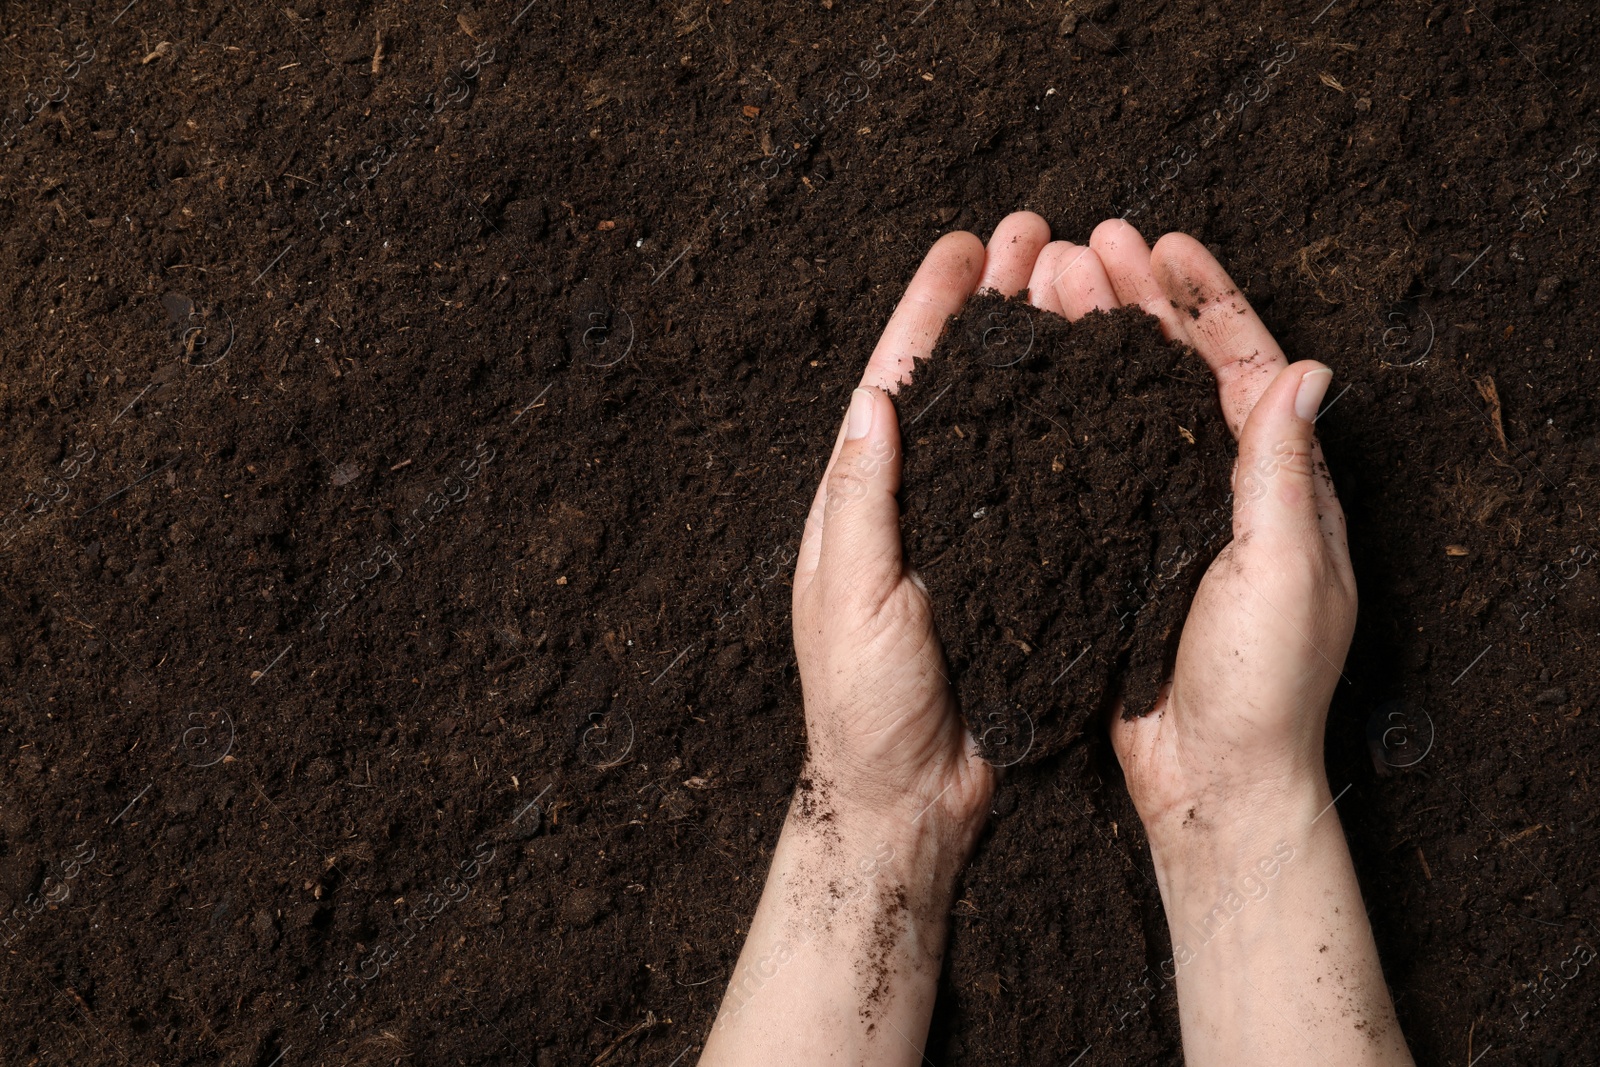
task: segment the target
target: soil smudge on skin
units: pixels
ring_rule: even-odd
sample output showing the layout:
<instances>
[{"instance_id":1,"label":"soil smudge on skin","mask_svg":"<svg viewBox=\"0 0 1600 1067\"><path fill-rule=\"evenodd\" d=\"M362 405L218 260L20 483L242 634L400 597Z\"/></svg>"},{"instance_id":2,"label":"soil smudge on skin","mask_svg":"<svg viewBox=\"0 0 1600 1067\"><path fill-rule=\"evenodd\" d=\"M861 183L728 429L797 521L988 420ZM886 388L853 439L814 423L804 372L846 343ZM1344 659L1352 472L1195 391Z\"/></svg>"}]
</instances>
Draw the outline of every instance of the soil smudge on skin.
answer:
<instances>
[{"instance_id":1,"label":"soil smudge on skin","mask_svg":"<svg viewBox=\"0 0 1600 1067\"><path fill-rule=\"evenodd\" d=\"M891 982L899 963L898 959L910 916L906 888L902 885L886 885L880 892L877 913L861 947L858 967L861 1002L859 1012L869 1034L875 1032L878 1020L886 1008L891 992Z\"/></svg>"}]
</instances>

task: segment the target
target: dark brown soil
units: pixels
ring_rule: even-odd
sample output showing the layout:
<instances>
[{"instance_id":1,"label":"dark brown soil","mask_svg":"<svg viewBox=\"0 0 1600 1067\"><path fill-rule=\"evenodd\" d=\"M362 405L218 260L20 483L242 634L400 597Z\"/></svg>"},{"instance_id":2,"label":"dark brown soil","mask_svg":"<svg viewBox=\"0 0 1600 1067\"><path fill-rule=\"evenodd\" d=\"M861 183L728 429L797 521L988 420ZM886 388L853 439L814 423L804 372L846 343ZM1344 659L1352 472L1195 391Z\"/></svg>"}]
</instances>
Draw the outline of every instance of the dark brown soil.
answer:
<instances>
[{"instance_id":1,"label":"dark brown soil","mask_svg":"<svg viewBox=\"0 0 1600 1067\"><path fill-rule=\"evenodd\" d=\"M738 953L805 743L789 636L787 579L805 510L853 382L914 266L936 235L1030 208L1079 241L1105 216L1194 233L1216 250L1289 352L1336 368L1335 393L1319 426L1350 522L1363 614L1329 726L1329 766L1405 1031L1425 1064L1593 1064L1600 815L1596 810L1600 389L1594 332L1595 13L1584 5L1140 2L606 6L557 1L460 7L95 0L0 9L0 433L0 708L0 1059L21 1064L659 1064L692 1062ZM934 1064L1171 1063L1178 1055L1175 1000L1156 972L1170 952L1144 844L1101 733L1068 707L1008 776L959 898L929 1057ZM1153 461L1177 447L1156 412L1195 410L1200 367L1168 385L1112 361L1080 380L1141 382L1133 397L1096 394L1091 442L1118 442L1140 397ZM1004 508L1042 508L1038 440L977 481L912 504L912 538L936 537L980 485ZM1015 681L1019 705L1066 653L1045 631L1000 662L945 634L964 686ZM1122 483L1100 506L1142 564L1170 552ZM939 604L953 631L1040 589L992 587ZM1210 457L1219 426L1183 423ZM1116 653L1096 650L1093 677L1114 677ZM1109 486L1098 460L1072 476Z\"/></svg>"},{"instance_id":2,"label":"dark brown soil","mask_svg":"<svg viewBox=\"0 0 1600 1067\"><path fill-rule=\"evenodd\" d=\"M1015 302L980 295L950 326L944 341L896 401L905 425L905 549L929 589L963 713L991 761L1001 766L1044 760L1099 726L1120 698L1131 715L1149 710L1167 673L1193 590L1231 531L1230 471L1235 450L1219 409L1216 388L1199 356L1164 343L1155 319L1133 309L1089 316L1074 324Z\"/></svg>"}]
</instances>

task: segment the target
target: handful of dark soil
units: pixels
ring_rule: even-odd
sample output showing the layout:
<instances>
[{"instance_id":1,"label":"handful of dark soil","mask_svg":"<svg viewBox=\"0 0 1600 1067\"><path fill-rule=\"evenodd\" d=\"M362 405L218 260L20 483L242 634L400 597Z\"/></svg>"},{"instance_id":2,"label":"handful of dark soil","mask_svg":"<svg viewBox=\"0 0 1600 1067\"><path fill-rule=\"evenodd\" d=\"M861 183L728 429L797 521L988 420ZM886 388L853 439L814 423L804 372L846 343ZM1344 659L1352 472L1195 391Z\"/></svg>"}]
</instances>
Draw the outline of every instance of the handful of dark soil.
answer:
<instances>
[{"instance_id":1,"label":"handful of dark soil","mask_svg":"<svg viewBox=\"0 0 1600 1067\"><path fill-rule=\"evenodd\" d=\"M1169 669L1193 591L1231 529L1230 471L1236 449L1218 404L1215 383L1199 355L1164 341L1156 320L1134 309L1092 314L1075 323L989 294L971 301L897 399L904 444L903 524L907 557L928 586L963 714L991 760L1000 765L1037 761L1063 748L1121 696L1131 715L1149 710Z\"/></svg>"}]
</instances>

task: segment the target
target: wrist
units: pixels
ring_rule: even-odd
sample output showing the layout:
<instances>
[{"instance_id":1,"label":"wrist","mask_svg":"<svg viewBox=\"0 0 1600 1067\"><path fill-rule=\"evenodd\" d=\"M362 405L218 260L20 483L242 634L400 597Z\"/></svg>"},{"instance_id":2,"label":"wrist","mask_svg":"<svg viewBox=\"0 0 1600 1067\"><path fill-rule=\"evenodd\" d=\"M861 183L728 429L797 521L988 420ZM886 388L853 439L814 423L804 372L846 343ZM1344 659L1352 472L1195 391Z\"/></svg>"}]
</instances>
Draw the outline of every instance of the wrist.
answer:
<instances>
[{"instance_id":1,"label":"wrist","mask_svg":"<svg viewBox=\"0 0 1600 1067\"><path fill-rule=\"evenodd\" d=\"M784 829L808 850L827 856L829 866L851 880L883 881L907 889L909 903L942 916L954 887L980 832L989 794L985 789L983 811L954 811L943 802L956 789L924 799L911 794L864 803L834 789L830 780L808 769L797 786Z\"/></svg>"},{"instance_id":2,"label":"wrist","mask_svg":"<svg viewBox=\"0 0 1600 1067\"><path fill-rule=\"evenodd\" d=\"M1173 948L1169 980L1188 974L1191 988L1198 975L1203 982L1232 981L1219 977L1249 971L1264 942L1289 936L1288 929L1306 930L1321 900L1348 873L1349 855L1340 824L1323 780L1308 779L1291 788L1239 799L1237 805L1216 804L1204 824L1199 817L1151 841L1152 857Z\"/></svg>"},{"instance_id":3,"label":"wrist","mask_svg":"<svg viewBox=\"0 0 1600 1067\"><path fill-rule=\"evenodd\" d=\"M1287 780L1263 784L1251 788L1198 794L1190 801L1146 822L1146 831L1163 897L1171 906L1190 889L1208 898L1217 888L1254 871L1259 877L1289 859L1284 855L1302 849L1315 829L1325 822L1338 833L1338 821L1330 806L1332 801L1325 774L1302 774Z\"/></svg>"}]
</instances>

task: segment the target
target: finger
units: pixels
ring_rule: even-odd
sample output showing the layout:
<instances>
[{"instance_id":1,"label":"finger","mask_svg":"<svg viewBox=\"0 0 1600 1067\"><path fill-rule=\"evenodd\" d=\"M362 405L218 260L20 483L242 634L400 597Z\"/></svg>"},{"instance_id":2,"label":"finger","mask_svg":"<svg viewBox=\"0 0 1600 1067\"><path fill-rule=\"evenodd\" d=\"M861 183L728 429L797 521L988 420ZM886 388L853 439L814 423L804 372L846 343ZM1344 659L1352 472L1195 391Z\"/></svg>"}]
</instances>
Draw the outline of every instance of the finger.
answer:
<instances>
[{"instance_id":1,"label":"finger","mask_svg":"<svg viewBox=\"0 0 1600 1067\"><path fill-rule=\"evenodd\" d=\"M1313 439L1313 452L1312 456L1313 480L1316 496L1319 528L1333 559L1341 571L1353 582L1353 568L1349 555L1347 523L1319 442Z\"/></svg>"},{"instance_id":2,"label":"finger","mask_svg":"<svg viewBox=\"0 0 1600 1067\"><path fill-rule=\"evenodd\" d=\"M822 527L828 479L844 442L845 424L841 423L833 448L808 510L797 555L793 596L797 599L807 589L815 574L820 557Z\"/></svg>"},{"instance_id":3,"label":"finger","mask_svg":"<svg viewBox=\"0 0 1600 1067\"><path fill-rule=\"evenodd\" d=\"M904 574L897 496L901 477L900 438L894 404L884 392L871 388L858 388L853 394L845 422L845 434L835 462L826 482L826 501L822 514L820 558L816 575L830 604L854 603L873 609L893 590Z\"/></svg>"},{"instance_id":4,"label":"finger","mask_svg":"<svg viewBox=\"0 0 1600 1067\"><path fill-rule=\"evenodd\" d=\"M1020 211L1006 216L996 228L986 248L986 257L982 277L977 288L981 291L992 290L1008 297L1014 295L1027 285L1039 252L1049 242L1050 230L1045 220L1034 212Z\"/></svg>"},{"instance_id":5,"label":"finger","mask_svg":"<svg viewBox=\"0 0 1600 1067\"><path fill-rule=\"evenodd\" d=\"M1119 306L1113 287L1097 254L1088 246L1069 245L1062 251L1055 286L1065 316L1070 320L1076 320L1093 310L1108 310Z\"/></svg>"},{"instance_id":6,"label":"finger","mask_svg":"<svg viewBox=\"0 0 1600 1067\"><path fill-rule=\"evenodd\" d=\"M1123 219L1109 219L1098 225L1091 236L1089 244L1099 257L1120 304L1137 306L1160 321L1162 332L1170 340L1187 340L1186 330L1171 300L1156 279L1151 266L1151 252L1138 230Z\"/></svg>"},{"instance_id":7,"label":"finger","mask_svg":"<svg viewBox=\"0 0 1600 1067\"><path fill-rule=\"evenodd\" d=\"M1322 517L1325 507L1338 511L1337 500L1320 496L1318 462L1313 430L1314 421L1332 379L1332 370L1314 361L1301 361L1281 369L1252 410L1239 440L1239 458L1234 477L1234 521L1236 542L1264 539L1273 544L1308 544L1324 536Z\"/></svg>"},{"instance_id":8,"label":"finger","mask_svg":"<svg viewBox=\"0 0 1600 1067\"><path fill-rule=\"evenodd\" d=\"M1030 301L1034 306L1057 315L1064 314L1054 281L1061 269L1061 254L1072 246L1070 242L1056 241L1046 245L1035 261L1028 283Z\"/></svg>"},{"instance_id":9,"label":"finger","mask_svg":"<svg viewBox=\"0 0 1600 1067\"><path fill-rule=\"evenodd\" d=\"M1231 431L1238 438L1256 402L1286 364L1284 354L1229 275L1197 240L1182 233L1169 233L1159 240L1152 252L1152 272L1183 319L1189 342L1207 362L1218 382L1221 403Z\"/></svg>"},{"instance_id":10,"label":"finger","mask_svg":"<svg viewBox=\"0 0 1600 1067\"><path fill-rule=\"evenodd\" d=\"M928 358L949 317L957 313L976 288L985 265L983 244L973 234L957 231L942 236L929 251L894 312L870 358L860 384L895 394L901 384L910 380L916 359Z\"/></svg>"}]
</instances>

